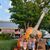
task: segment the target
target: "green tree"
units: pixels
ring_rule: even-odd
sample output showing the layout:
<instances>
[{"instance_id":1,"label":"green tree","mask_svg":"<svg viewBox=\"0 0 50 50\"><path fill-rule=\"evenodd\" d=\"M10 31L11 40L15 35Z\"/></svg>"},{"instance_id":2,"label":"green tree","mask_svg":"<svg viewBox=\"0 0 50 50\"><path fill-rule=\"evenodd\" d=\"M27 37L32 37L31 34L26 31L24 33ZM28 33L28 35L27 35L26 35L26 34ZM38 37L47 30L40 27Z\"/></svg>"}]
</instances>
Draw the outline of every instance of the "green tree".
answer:
<instances>
[{"instance_id":1,"label":"green tree","mask_svg":"<svg viewBox=\"0 0 50 50\"><path fill-rule=\"evenodd\" d=\"M12 2L12 4L10 4L14 7L10 8L9 9L12 14L11 17L11 21L17 23L21 24L20 25L20 27L27 28L25 27L31 26L35 26L35 25L37 22L39 18L42 13L43 8L48 7L49 9L50 5L49 2L50 4L50 0L33 0L29 1L25 0L11 0ZM50 10L47 15L46 13L46 15L42 22L40 26L40 28L46 29L46 28L50 29L49 28L50 23L49 25L50 20L50 16L49 18L50 14L49 16L50 12L49 14Z\"/></svg>"}]
</instances>

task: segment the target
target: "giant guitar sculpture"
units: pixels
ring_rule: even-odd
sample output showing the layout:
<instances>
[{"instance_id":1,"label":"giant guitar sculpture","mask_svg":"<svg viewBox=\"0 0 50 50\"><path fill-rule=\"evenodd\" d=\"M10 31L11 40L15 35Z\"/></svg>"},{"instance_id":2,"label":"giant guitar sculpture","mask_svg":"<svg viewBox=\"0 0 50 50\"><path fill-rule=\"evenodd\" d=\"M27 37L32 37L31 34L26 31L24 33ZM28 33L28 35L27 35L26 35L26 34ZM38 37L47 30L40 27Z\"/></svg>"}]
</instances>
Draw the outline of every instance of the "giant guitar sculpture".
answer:
<instances>
[{"instance_id":1,"label":"giant guitar sculpture","mask_svg":"<svg viewBox=\"0 0 50 50\"><path fill-rule=\"evenodd\" d=\"M41 36L38 37L41 38L42 35L42 34L38 29L40 25L40 23L41 23L43 18L44 18L46 14L49 10L47 7L45 7L42 12L42 14L40 18L34 28L30 27L26 30L25 37L27 40L29 37L29 35L33 33L34 35L38 34L39 35L40 33Z\"/></svg>"},{"instance_id":2,"label":"giant guitar sculpture","mask_svg":"<svg viewBox=\"0 0 50 50\"><path fill-rule=\"evenodd\" d=\"M23 37L19 39L18 42L18 48L20 48L20 43L22 39L24 39L24 37L27 41L31 33L32 34L37 35L41 35L41 36L38 37L41 38L42 37L42 34L38 29L41 22L45 15L48 11L48 8L44 8L42 12L42 14L40 18L34 28L30 27L28 27L28 29L26 31L25 35L21 36ZM20 39L21 39L21 40L20 40Z\"/></svg>"}]
</instances>

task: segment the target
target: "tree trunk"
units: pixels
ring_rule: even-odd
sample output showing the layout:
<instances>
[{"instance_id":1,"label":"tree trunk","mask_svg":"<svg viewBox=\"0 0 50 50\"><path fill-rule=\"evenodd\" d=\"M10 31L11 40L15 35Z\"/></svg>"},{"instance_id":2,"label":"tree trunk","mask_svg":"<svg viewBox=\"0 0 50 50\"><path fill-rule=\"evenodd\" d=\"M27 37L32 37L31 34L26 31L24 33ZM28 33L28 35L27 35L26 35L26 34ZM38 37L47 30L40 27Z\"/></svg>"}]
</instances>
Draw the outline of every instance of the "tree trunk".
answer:
<instances>
[{"instance_id":1,"label":"tree trunk","mask_svg":"<svg viewBox=\"0 0 50 50\"><path fill-rule=\"evenodd\" d=\"M24 22L24 28L26 32L27 25L26 27L26 22Z\"/></svg>"},{"instance_id":2,"label":"tree trunk","mask_svg":"<svg viewBox=\"0 0 50 50\"><path fill-rule=\"evenodd\" d=\"M27 26L28 29L30 23L28 21Z\"/></svg>"}]
</instances>

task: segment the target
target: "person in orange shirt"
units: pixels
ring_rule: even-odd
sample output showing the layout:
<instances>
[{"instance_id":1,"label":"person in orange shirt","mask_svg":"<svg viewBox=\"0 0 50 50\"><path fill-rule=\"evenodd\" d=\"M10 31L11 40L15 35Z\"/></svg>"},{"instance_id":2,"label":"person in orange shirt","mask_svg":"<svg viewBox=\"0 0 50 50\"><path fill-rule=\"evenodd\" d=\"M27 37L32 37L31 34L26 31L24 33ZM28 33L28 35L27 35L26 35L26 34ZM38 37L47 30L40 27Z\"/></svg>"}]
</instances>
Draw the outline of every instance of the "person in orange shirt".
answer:
<instances>
[{"instance_id":1,"label":"person in orange shirt","mask_svg":"<svg viewBox=\"0 0 50 50\"><path fill-rule=\"evenodd\" d=\"M23 47L23 36L21 36L18 40L17 44L18 48L19 49Z\"/></svg>"}]
</instances>

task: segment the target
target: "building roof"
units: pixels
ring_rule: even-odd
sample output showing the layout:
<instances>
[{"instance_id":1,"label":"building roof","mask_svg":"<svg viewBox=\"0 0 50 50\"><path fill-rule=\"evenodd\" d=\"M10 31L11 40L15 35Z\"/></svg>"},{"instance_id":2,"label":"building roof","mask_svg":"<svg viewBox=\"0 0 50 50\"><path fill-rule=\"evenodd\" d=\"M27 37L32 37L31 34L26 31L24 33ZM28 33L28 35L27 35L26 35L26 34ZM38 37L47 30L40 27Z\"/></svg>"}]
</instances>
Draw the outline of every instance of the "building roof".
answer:
<instances>
[{"instance_id":1,"label":"building roof","mask_svg":"<svg viewBox=\"0 0 50 50\"><path fill-rule=\"evenodd\" d=\"M19 24L11 23L13 22L4 21L0 21L0 29L18 29Z\"/></svg>"}]
</instances>

